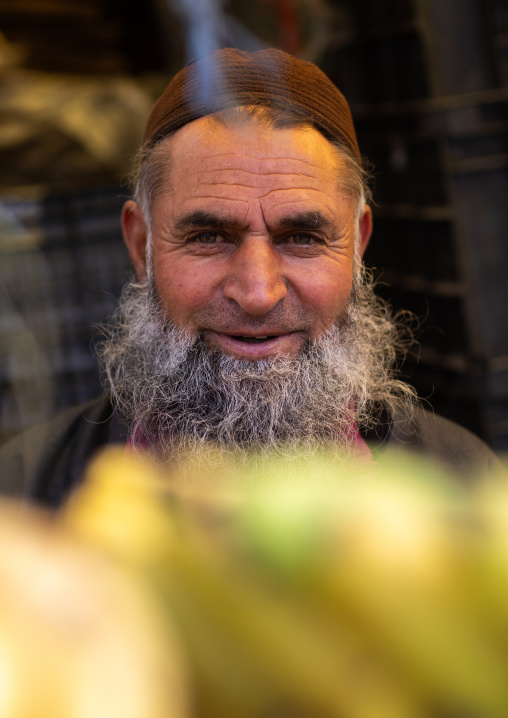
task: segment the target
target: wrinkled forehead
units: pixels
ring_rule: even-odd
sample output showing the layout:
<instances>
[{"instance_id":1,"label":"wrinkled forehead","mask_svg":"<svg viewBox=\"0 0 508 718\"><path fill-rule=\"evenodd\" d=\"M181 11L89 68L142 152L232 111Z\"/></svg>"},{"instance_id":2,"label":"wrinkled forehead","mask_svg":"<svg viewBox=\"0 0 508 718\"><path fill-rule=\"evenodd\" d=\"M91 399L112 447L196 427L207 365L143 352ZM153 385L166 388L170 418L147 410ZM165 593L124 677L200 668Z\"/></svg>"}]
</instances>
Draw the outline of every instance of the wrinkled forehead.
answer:
<instances>
[{"instance_id":1,"label":"wrinkled forehead","mask_svg":"<svg viewBox=\"0 0 508 718\"><path fill-rule=\"evenodd\" d=\"M338 226L353 219L355 202L341 190L337 175L337 160L332 147L320 133L311 128L294 128L276 129L255 125L223 127L204 118L191 123L174 135L166 150L171 156L168 174L153 202L152 220L157 228L180 225L180 218L206 214L258 231L264 226L275 227L285 218L313 214L322 218L320 222Z\"/></svg>"},{"instance_id":2,"label":"wrinkled forehead","mask_svg":"<svg viewBox=\"0 0 508 718\"><path fill-rule=\"evenodd\" d=\"M318 131L308 125L300 125L293 127L274 128L258 122L243 122L232 125L223 125L211 117L204 117L187 124L168 138L159 143L157 151L160 160L165 166L165 189L169 188L190 172L197 173L201 172L209 177L210 173L217 172L217 181L223 170L242 169L246 178L249 172L268 176L281 172L297 174L314 178L321 174L329 178L330 182L340 173L341 162L336 148Z\"/></svg>"}]
</instances>

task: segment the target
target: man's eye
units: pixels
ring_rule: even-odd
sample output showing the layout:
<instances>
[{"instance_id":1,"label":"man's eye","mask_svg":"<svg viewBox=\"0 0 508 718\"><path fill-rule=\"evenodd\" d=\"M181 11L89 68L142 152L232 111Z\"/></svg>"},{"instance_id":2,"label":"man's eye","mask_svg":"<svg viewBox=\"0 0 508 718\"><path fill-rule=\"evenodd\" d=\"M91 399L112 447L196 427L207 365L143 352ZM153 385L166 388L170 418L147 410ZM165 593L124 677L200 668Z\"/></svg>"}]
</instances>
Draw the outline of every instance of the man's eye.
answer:
<instances>
[{"instance_id":1,"label":"man's eye","mask_svg":"<svg viewBox=\"0 0 508 718\"><path fill-rule=\"evenodd\" d=\"M315 241L315 237L311 235L305 234L294 234L293 233L292 238L294 244L303 245L311 244Z\"/></svg>"},{"instance_id":2,"label":"man's eye","mask_svg":"<svg viewBox=\"0 0 508 718\"><path fill-rule=\"evenodd\" d=\"M208 232L206 233L202 233L193 237L190 241L205 244L213 244L218 240L219 236L217 233Z\"/></svg>"}]
</instances>

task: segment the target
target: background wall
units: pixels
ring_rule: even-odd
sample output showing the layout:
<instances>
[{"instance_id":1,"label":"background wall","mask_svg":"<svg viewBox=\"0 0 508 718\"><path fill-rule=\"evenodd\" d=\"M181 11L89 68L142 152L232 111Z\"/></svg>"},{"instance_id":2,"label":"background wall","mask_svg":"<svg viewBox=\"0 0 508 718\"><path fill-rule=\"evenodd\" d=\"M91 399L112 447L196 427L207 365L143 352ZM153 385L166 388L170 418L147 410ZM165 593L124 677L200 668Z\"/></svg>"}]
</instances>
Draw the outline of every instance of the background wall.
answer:
<instances>
[{"instance_id":1,"label":"background wall","mask_svg":"<svg viewBox=\"0 0 508 718\"><path fill-rule=\"evenodd\" d=\"M503 0L265 0L248 3L237 0L150 0L0 0L0 440L73 404L99 394L100 386L93 351L95 325L111 313L130 269L119 230L119 210L128 193L125 181L151 102L187 57L220 46L232 45L251 50L273 45L318 63L343 90L351 104L363 153L376 165L375 232L366 258L380 279L379 293L421 317L420 346L407 360L404 371L433 409L473 429L497 449L508 449L508 244L505 237L508 220L508 4Z\"/></svg>"}]
</instances>

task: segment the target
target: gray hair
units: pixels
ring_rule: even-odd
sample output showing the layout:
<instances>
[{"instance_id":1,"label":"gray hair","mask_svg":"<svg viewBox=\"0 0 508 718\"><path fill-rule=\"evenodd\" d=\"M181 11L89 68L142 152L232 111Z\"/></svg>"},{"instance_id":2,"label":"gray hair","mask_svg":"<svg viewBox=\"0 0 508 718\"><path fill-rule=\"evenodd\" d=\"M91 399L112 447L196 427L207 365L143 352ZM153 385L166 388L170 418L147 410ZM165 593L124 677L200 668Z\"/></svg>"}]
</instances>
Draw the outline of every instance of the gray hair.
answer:
<instances>
[{"instance_id":1,"label":"gray hair","mask_svg":"<svg viewBox=\"0 0 508 718\"><path fill-rule=\"evenodd\" d=\"M361 269L355 278L350 304L333 326L318 339L307 341L297 357L280 356L253 362L234 358L207 347L204 338L175 325L165 313L153 282L132 283L126 286L117 312L103 329L104 339L97 347L104 383L119 410L132 429L134 439L145 445L145 440L169 459L176 447L202 446L209 442L225 449L248 451L298 450L314 456L320 448L337 444L342 452L351 448L351 429L354 424L363 429L379 427L390 417L410 421L417 403L414 389L398 379L398 354L404 355L411 341L409 325L402 323L403 317L392 317L388 306L374 294L371 274Z\"/></svg>"},{"instance_id":2,"label":"gray hair","mask_svg":"<svg viewBox=\"0 0 508 718\"><path fill-rule=\"evenodd\" d=\"M150 232L151 224L151 211L155 198L160 191L164 181L167 177L171 162L171 157L167 147L168 142L175 133L171 133L154 145L143 145L136 155L134 169L131 175L131 186L134 198L144 215ZM264 106L239 106L222 110L208 117L226 128L254 122L272 129L280 129L296 127L313 127L312 122L305 118L292 112ZM370 185L372 174L370 163L364 158L360 163L347 146L333 139L330 143L345 169L338 178L343 191L355 200L358 218L364 206L372 201Z\"/></svg>"}]
</instances>

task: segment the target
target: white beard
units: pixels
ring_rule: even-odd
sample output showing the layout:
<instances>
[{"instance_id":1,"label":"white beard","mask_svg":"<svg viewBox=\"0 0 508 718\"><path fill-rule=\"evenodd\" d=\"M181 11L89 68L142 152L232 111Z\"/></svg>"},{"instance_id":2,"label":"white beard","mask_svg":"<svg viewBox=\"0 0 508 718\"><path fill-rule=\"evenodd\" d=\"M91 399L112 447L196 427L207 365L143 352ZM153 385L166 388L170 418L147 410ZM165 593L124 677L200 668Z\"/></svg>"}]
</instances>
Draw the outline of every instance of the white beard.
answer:
<instances>
[{"instance_id":1,"label":"white beard","mask_svg":"<svg viewBox=\"0 0 508 718\"><path fill-rule=\"evenodd\" d=\"M374 426L382 410L411 413L414 403L414 390L394 377L393 368L398 346L398 331L384 304L374 296L371 282L363 276L356 279L348 310L327 333L314 342L308 341L296 357L279 356L259 361L236 359L209 348L201 336L193 337L172 325L164 315L153 285L130 283L124 291L118 311L104 330L106 338L98 350L106 385L118 407L137 434L165 460L171 459L177 452L205 444L242 453L275 451L312 453L326 446L339 446L344 453L350 453L352 427L368 428Z\"/></svg>"}]
</instances>

